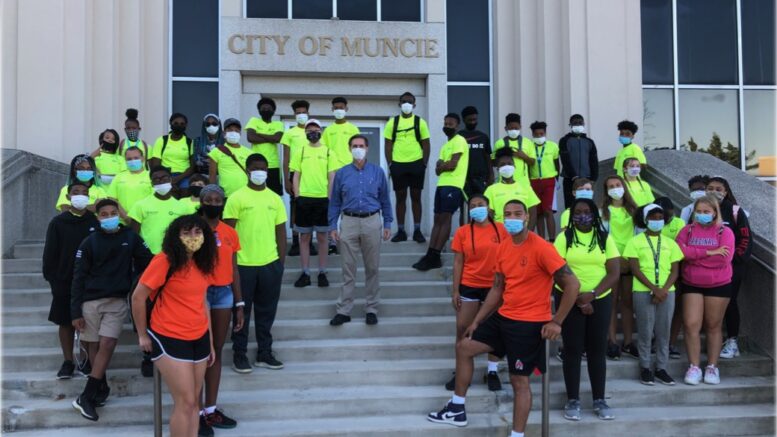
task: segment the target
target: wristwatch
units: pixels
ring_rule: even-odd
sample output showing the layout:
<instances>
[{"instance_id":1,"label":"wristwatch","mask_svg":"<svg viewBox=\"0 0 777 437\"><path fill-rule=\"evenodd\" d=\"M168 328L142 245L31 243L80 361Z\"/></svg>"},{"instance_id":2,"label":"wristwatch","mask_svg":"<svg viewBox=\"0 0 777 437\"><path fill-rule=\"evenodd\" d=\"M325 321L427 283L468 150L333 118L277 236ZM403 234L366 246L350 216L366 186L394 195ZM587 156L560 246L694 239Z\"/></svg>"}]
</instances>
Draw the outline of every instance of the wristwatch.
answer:
<instances>
[{"instance_id":1,"label":"wristwatch","mask_svg":"<svg viewBox=\"0 0 777 437\"><path fill-rule=\"evenodd\" d=\"M234 305L235 308L242 307L246 306L244 301L238 301L240 302L236 302Z\"/></svg>"}]
</instances>

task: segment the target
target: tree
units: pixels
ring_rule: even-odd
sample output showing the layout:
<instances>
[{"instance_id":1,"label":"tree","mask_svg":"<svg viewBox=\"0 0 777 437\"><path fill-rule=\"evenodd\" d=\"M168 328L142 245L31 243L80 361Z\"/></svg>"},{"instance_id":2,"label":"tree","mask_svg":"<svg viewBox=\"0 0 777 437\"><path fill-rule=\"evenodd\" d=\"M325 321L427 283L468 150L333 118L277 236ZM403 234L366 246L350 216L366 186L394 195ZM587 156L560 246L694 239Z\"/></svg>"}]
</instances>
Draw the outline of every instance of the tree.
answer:
<instances>
[{"instance_id":1,"label":"tree","mask_svg":"<svg viewBox=\"0 0 777 437\"><path fill-rule=\"evenodd\" d=\"M714 131L708 149L699 147L692 137L688 140L686 148L693 152L697 151L707 153L738 168L741 168L741 159L740 148L735 146L728 141L724 148L719 135ZM749 170L759 167L757 163L752 164L750 163L755 157L756 152L755 150L746 155L746 169Z\"/></svg>"}]
</instances>

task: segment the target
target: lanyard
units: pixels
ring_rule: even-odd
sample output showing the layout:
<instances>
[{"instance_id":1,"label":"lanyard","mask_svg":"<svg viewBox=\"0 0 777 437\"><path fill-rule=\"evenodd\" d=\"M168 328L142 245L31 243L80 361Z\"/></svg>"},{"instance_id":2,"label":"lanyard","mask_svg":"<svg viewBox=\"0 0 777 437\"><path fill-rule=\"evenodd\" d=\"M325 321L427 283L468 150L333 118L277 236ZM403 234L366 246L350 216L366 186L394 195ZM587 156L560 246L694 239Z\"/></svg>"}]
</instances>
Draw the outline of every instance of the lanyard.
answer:
<instances>
[{"instance_id":1,"label":"lanyard","mask_svg":"<svg viewBox=\"0 0 777 437\"><path fill-rule=\"evenodd\" d=\"M544 143L540 148L539 146L539 151L537 159L539 175L539 179L542 179L542 161L544 153L545 145Z\"/></svg>"},{"instance_id":2,"label":"lanyard","mask_svg":"<svg viewBox=\"0 0 777 437\"><path fill-rule=\"evenodd\" d=\"M659 281L659 265L661 246L661 237L659 234L658 238L657 251L654 247L646 231L645 233L646 239L648 243L650 249L653 255L654 261L655 282L656 286L660 286Z\"/></svg>"}]
</instances>

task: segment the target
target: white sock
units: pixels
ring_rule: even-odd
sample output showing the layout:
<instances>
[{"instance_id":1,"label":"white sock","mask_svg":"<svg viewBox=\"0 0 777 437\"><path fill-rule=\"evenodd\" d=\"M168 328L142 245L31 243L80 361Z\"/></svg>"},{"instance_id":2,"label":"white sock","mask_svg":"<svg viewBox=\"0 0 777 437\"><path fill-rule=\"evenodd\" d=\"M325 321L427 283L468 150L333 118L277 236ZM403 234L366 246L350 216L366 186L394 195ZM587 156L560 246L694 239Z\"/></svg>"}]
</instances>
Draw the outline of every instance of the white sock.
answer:
<instances>
[{"instance_id":1,"label":"white sock","mask_svg":"<svg viewBox=\"0 0 777 437\"><path fill-rule=\"evenodd\" d=\"M512 437L524 437L524 433L520 432L512 431L511 436Z\"/></svg>"},{"instance_id":2,"label":"white sock","mask_svg":"<svg viewBox=\"0 0 777 437\"><path fill-rule=\"evenodd\" d=\"M496 362L488 361L488 372L498 372L498 366L499 362Z\"/></svg>"},{"instance_id":3,"label":"white sock","mask_svg":"<svg viewBox=\"0 0 777 437\"><path fill-rule=\"evenodd\" d=\"M461 397L454 394L451 399L451 401L453 404L457 404L464 405L465 403L465 397Z\"/></svg>"},{"instance_id":4,"label":"white sock","mask_svg":"<svg viewBox=\"0 0 777 437\"><path fill-rule=\"evenodd\" d=\"M216 407L214 404L213 406L207 407L202 411L207 415L208 414L212 414L215 412L216 408Z\"/></svg>"}]
</instances>

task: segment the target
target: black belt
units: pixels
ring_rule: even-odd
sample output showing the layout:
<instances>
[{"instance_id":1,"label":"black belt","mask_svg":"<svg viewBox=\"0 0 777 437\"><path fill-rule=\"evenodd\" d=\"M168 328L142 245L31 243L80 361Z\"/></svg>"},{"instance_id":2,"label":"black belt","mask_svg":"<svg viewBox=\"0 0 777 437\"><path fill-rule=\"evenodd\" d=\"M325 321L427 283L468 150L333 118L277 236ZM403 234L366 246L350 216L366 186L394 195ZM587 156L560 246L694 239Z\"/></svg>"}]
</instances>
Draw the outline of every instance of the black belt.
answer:
<instances>
[{"instance_id":1,"label":"black belt","mask_svg":"<svg viewBox=\"0 0 777 437\"><path fill-rule=\"evenodd\" d=\"M379 209L378 211L364 213L360 213L343 211L343 215L351 217L360 218L366 218L374 215L379 213Z\"/></svg>"}]
</instances>

